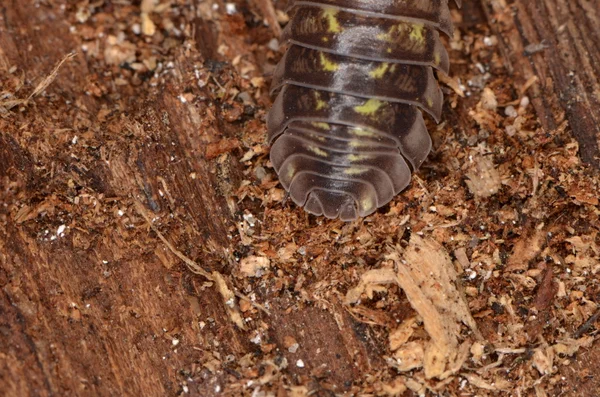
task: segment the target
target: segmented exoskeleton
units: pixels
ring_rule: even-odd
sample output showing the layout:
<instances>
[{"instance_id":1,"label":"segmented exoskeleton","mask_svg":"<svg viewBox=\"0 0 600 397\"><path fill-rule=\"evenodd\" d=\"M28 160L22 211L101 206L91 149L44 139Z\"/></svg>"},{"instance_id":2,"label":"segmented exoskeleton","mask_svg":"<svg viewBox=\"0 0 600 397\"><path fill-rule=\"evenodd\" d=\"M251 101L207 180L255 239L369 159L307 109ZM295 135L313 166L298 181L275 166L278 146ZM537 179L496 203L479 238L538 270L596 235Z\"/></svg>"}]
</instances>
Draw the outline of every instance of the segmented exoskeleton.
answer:
<instances>
[{"instance_id":1,"label":"segmented exoskeleton","mask_svg":"<svg viewBox=\"0 0 600 397\"><path fill-rule=\"evenodd\" d=\"M267 119L272 162L282 184L294 202L313 214L350 221L368 215L388 202L409 184L412 171L419 167L430 151L431 140L425 126L422 110L439 122L443 99L433 68L448 74L449 63L447 52L440 40L440 31L450 36L452 29L447 0L292 0L289 10L292 17L281 38L290 45L275 71L271 91L280 90Z\"/></svg>"}]
</instances>

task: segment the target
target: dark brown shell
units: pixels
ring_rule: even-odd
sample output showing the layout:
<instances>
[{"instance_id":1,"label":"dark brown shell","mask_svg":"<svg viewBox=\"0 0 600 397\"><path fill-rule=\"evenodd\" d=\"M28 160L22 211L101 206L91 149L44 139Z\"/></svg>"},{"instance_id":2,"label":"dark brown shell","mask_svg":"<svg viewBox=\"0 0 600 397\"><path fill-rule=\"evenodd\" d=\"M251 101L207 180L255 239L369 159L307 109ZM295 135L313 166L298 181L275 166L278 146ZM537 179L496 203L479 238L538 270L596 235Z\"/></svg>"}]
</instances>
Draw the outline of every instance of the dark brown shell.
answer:
<instances>
[{"instance_id":1,"label":"dark brown shell","mask_svg":"<svg viewBox=\"0 0 600 397\"><path fill-rule=\"evenodd\" d=\"M422 110L440 121L443 97L432 70L448 73L448 55L440 40L440 31L450 35L452 31L447 0L294 0L290 6L291 18L281 38L290 45L273 75L272 92L279 92L267 119L272 162L282 184L294 202L313 214L350 221L368 215L388 202L409 184L412 171L419 167L430 151L431 141L423 120Z\"/></svg>"}]
</instances>

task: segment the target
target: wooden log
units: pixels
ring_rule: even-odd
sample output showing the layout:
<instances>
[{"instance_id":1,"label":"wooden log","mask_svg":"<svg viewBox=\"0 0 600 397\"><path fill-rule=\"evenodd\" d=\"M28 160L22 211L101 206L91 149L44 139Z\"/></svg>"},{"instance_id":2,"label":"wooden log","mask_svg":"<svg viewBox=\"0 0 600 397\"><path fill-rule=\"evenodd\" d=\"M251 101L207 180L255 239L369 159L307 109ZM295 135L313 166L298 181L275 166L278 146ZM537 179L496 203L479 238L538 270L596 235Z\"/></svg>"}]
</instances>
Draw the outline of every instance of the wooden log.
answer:
<instances>
[{"instance_id":1,"label":"wooden log","mask_svg":"<svg viewBox=\"0 0 600 397\"><path fill-rule=\"evenodd\" d=\"M465 2L459 28L469 44L454 43L452 77L457 92L461 91L459 81L475 80L472 96L462 99L448 87L445 123L431 128L436 148L410 189L371 219L350 225L311 218L292 206L265 198L276 191L274 179L254 177L268 168L263 122L268 100L263 79L273 69L273 27L262 24L261 9L271 26L281 15L262 0L248 2L194 1L90 2L5 0L0 7L0 394L8 396L46 396L63 395L226 396L259 395L265 390L278 396L309 395L328 396L335 393L419 395L427 386L448 394L496 395L526 382L502 376L527 375L527 386L538 382L530 361L531 341L553 336L554 326L572 327L553 313L555 293L539 293L544 310L528 340L520 327L537 290L531 288L538 269L529 267L546 246L520 261L526 274L505 280L499 264L520 237L537 230L546 243L544 222L552 223L554 239L564 225L572 242L592 246L587 234L595 217L584 209L598 201L581 170L562 186L559 174L570 156L550 144L539 158L528 157L538 131L510 137L496 123L505 121L494 106L479 107L482 89L488 84L504 99L534 75L545 76L530 92L547 133L559 129L565 119L583 125L576 131L583 159L594 159L592 116L597 118L589 69L574 80L584 91L569 91L566 81L549 82L565 65L557 60L547 71L539 62L540 53L522 56L528 44L523 34L544 21L520 18L535 10L525 2L514 2L521 15L487 2ZM382 267L393 273L384 253L391 247L401 249L411 231L455 248L459 267L468 268L475 254L480 257L468 274L469 304L487 341L474 347L462 376L439 381L398 372L389 337L395 331L395 344L427 341L428 335L397 285L372 286L351 306L344 302L344 293L358 284L364 272ZM522 50L504 49L520 84L513 84L496 65L490 78L472 65L495 58L495 48L486 46L480 34L491 27L499 33L497 38L521 44ZM477 177L472 159L519 178L495 178L497 195L488 200L473 197L463 182ZM266 277L248 277L239 265L259 256L273 263ZM556 183L556 191L546 183L535 198L529 196L538 174L538 167ZM580 363L581 379L575 376L564 388L588 381L596 361ZM587 295L577 288L573 295L572 312L581 317L590 306L577 306ZM50 86L28 98L48 75L53 76ZM244 215L258 219L250 237ZM74 51L77 55L51 74L62 58ZM239 161L251 152L260 168ZM492 342L516 347L496 354ZM548 219L543 208L550 208L561 216ZM196 262L196 275L180 258ZM553 268L545 264L544 279L550 280ZM529 287L512 294L522 280ZM163 15L166 4L179 7ZM592 19L593 10L576 18ZM527 113L527 121L536 124L534 114ZM589 119L576 120L587 109ZM579 1L580 7L595 3Z\"/></svg>"},{"instance_id":2,"label":"wooden log","mask_svg":"<svg viewBox=\"0 0 600 397\"><path fill-rule=\"evenodd\" d=\"M514 73L515 78L527 91L542 124L548 135L560 128L564 128L566 122L578 142L581 160L600 168L600 0L535 0L484 0L483 4L490 24L503 44L507 68Z\"/></svg>"},{"instance_id":3,"label":"wooden log","mask_svg":"<svg viewBox=\"0 0 600 397\"><path fill-rule=\"evenodd\" d=\"M241 304L241 283L236 281L238 251L251 249L242 245L236 224L242 219L233 196L242 179L238 136L244 125L232 123L244 113L224 104L234 83L231 67L215 58L220 45L248 44L231 33L240 20L220 21L221 16L207 11L202 19L185 23L196 28L203 40L196 49L173 48L168 78L160 79L153 90L141 85L146 76L133 70L126 57L132 43L87 30L89 41L69 32L86 27L71 19L79 11L60 1L39 6L32 1L11 0L0 5L0 71L2 77L0 127L0 373L0 388L2 396L107 395L165 396L186 393L202 396L221 395L226 389L233 396L240 370L260 370L237 365L247 357L261 357L260 343L267 341L280 351L278 365L290 362L290 376L308 380L304 372L328 364L334 389L347 389L355 376L380 359L375 354L374 343L339 302L330 311L315 307L296 314L287 312L293 301L257 293L258 302L268 300L270 317L251 307L253 321L237 323L228 310ZM219 274L225 285L192 273L159 238L136 208L140 202L155 227L175 249L196 262L206 275ZM110 25L113 11L139 15L139 7L107 5L102 12L95 10L100 29ZM60 67L46 90L26 101L29 95L66 55L75 51L77 56ZM303 355L294 355L283 346L290 337L303 344ZM118 58L117 63L96 70L97 59ZM78 15L84 20L88 8L84 3ZM305 357L306 369L295 364L300 357ZM314 324L311 335L306 335L306 324ZM238 294L224 303L224 294ZM315 354L309 363L305 354ZM164 45L156 51L170 51ZM17 101L6 106L5 99Z\"/></svg>"}]
</instances>

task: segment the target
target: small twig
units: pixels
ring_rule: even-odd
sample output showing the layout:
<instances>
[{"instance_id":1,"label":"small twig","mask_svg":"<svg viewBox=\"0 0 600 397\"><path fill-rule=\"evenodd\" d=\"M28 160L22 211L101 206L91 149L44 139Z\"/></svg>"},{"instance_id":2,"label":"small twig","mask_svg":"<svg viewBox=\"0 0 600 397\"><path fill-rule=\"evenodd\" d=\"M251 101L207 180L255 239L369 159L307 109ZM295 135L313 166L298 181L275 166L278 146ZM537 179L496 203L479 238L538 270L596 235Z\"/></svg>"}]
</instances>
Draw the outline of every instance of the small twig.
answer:
<instances>
[{"instance_id":1,"label":"small twig","mask_svg":"<svg viewBox=\"0 0 600 397\"><path fill-rule=\"evenodd\" d=\"M0 101L0 106L4 107L7 111L11 109L22 104L27 105L30 100L41 93L49 87L50 85L56 78L60 69L65 62L75 57L77 53L73 52L68 54L60 61L57 64L54 68L35 88L29 96L25 99L15 99L4 101Z\"/></svg>"},{"instance_id":2,"label":"small twig","mask_svg":"<svg viewBox=\"0 0 600 397\"><path fill-rule=\"evenodd\" d=\"M578 339L589 330L594 323L600 318L600 309L598 309L586 322L579 327L573 335L574 339Z\"/></svg>"},{"instance_id":3,"label":"small twig","mask_svg":"<svg viewBox=\"0 0 600 397\"><path fill-rule=\"evenodd\" d=\"M265 307L257 302L253 301L247 296L237 291L234 291L234 293L239 299L244 300L248 302L254 307L259 310L263 311L265 314L270 315L270 311Z\"/></svg>"},{"instance_id":4,"label":"small twig","mask_svg":"<svg viewBox=\"0 0 600 397\"><path fill-rule=\"evenodd\" d=\"M50 74L40 82L26 100L26 102L43 92L56 78L60 69L65 62L75 57L77 53L71 52L64 57L54 68Z\"/></svg>"},{"instance_id":5,"label":"small twig","mask_svg":"<svg viewBox=\"0 0 600 397\"><path fill-rule=\"evenodd\" d=\"M134 202L137 210L140 215L145 219L149 226L157 235L162 242L166 245L169 250L185 263L188 267L193 273L198 274L206 278L211 281L215 282L216 281L212 274L208 273L193 261L178 250L169 242L152 222L146 212L141 203L136 200Z\"/></svg>"},{"instance_id":6,"label":"small twig","mask_svg":"<svg viewBox=\"0 0 600 397\"><path fill-rule=\"evenodd\" d=\"M138 212L146 221L149 226L172 253L182 260L193 273L200 275L217 284L217 288L224 299L227 306L229 307L229 295L230 291L228 286L226 286L225 280L221 273L215 271L211 274L203 269L196 263L174 247L164 236L153 223L140 202L135 199L134 203ZM237 297L248 302L257 309L262 311L268 315L270 315L270 311L262 305L253 301L248 297L240 292L234 291L233 294ZM243 324L239 325L237 319L233 319L240 328L244 329ZM237 314L237 308L235 310Z\"/></svg>"}]
</instances>

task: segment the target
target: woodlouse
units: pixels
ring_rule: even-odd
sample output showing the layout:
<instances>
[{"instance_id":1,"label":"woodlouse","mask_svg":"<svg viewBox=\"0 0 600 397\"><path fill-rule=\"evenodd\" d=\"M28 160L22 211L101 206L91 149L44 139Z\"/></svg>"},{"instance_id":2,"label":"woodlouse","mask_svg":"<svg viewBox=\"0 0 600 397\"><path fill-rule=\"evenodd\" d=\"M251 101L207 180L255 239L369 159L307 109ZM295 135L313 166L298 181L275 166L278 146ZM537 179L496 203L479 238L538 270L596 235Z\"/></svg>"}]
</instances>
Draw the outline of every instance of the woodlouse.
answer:
<instances>
[{"instance_id":1,"label":"woodlouse","mask_svg":"<svg viewBox=\"0 0 600 397\"><path fill-rule=\"evenodd\" d=\"M431 141L422 116L423 110L439 122L443 97L433 70L448 73L449 64L447 52L440 40L440 31L450 36L452 29L448 0L293 0L289 8L291 18L282 35L282 40L288 43L287 51L274 72L271 93L280 90L267 117L268 140L272 144L270 158L282 184L294 202L310 213L348 220L366 216L387 203L410 183L411 173L420 166L430 151Z\"/></svg>"}]
</instances>

